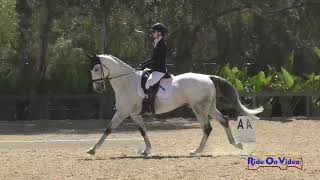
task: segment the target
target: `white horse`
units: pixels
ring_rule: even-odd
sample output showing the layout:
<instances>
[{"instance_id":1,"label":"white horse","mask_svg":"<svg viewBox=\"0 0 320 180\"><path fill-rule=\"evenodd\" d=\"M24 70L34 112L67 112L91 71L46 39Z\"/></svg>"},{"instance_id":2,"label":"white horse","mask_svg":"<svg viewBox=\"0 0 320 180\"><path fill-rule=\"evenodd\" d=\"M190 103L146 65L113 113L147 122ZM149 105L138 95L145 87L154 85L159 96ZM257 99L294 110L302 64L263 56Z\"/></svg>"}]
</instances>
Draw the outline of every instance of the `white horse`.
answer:
<instances>
[{"instance_id":1,"label":"white horse","mask_svg":"<svg viewBox=\"0 0 320 180\"><path fill-rule=\"evenodd\" d=\"M191 107L202 127L203 131L203 136L201 142L197 148L192 150L190 154L196 154L202 152L212 129L210 122L209 116L222 124L228 137L229 143L238 148L242 148L242 144L235 141L229 126L228 118L220 113L216 107L216 92L230 100L235 106L241 115L247 115L255 117L254 115L263 111L262 107L252 110L246 108L241 103L237 92L233 85L224 79L216 76L192 73L186 73L180 75L174 76L172 83L172 94L168 99L164 100L155 99L155 113L159 114L171 111L183 105L187 104ZM91 148L86 153L94 155L97 149L101 146L105 139L112 131L118 127L123 120L130 116L139 127L140 132L144 139L145 143L145 149L140 153L147 156L151 151L151 144L148 137L146 128L141 115L142 103L143 98L137 94L137 87L140 77L139 72L114 56L108 55L101 55L97 56L88 56L91 61L91 72L94 90L101 93L105 88L105 84L107 79L109 80L115 93L116 105L116 111L111 121L108 125L99 141Z\"/></svg>"}]
</instances>

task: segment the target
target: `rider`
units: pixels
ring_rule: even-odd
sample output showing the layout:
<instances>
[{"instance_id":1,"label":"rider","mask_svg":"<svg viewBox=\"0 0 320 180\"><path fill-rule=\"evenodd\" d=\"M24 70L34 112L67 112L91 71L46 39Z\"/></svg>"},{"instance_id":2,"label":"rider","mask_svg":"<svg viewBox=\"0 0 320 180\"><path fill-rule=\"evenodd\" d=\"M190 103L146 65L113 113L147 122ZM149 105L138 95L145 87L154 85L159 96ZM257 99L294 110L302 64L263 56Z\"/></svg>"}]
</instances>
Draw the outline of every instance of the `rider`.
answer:
<instances>
[{"instance_id":1,"label":"rider","mask_svg":"<svg viewBox=\"0 0 320 180\"><path fill-rule=\"evenodd\" d=\"M161 23L157 23L152 26L151 31L152 29L152 36L154 40L154 46L152 55L151 59L148 60L140 64L143 69L148 68L150 68L152 73L149 76L145 86L148 91L148 99L150 111L151 111L153 115L155 113L154 104L155 97L159 87L157 84L165 74L166 74L167 70L165 66L166 62L167 47L165 42L164 37L167 31L165 26ZM141 110L144 111L146 110Z\"/></svg>"}]
</instances>

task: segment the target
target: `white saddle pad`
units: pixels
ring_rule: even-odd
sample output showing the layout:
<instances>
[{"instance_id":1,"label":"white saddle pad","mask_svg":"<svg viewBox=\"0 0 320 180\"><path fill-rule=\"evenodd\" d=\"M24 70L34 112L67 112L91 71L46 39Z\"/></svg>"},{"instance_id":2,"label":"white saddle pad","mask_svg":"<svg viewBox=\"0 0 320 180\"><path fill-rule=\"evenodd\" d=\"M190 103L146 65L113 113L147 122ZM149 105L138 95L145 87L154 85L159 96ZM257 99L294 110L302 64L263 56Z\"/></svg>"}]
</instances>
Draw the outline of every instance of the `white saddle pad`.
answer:
<instances>
[{"instance_id":1,"label":"white saddle pad","mask_svg":"<svg viewBox=\"0 0 320 180\"><path fill-rule=\"evenodd\" d=\"M169 98L172 92L172 85L173 75L171 75L171 78L165 79L161 79L160 82L160 86L156 96L160 99L165 99ZM139 80L137 88L137 92L139 96L144 97L145 97L145 94L141 86L141 79L142 71L140 71L139 74Z\"/></svg>"}]
</instances>

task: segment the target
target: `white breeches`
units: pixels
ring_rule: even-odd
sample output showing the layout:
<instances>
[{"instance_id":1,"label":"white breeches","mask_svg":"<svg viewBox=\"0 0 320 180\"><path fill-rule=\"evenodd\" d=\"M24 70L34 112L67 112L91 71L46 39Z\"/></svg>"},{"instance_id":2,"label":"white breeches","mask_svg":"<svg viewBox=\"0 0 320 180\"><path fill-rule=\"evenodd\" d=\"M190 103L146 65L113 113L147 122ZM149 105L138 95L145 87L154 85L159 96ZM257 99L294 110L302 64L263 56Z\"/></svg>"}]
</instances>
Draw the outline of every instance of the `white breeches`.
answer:
<instances>
[{"instance_id":1,"label":"white breeches","mask_svg":"<svg viewBox=\"0 0 320 180\"><path fill-rule=\"evenodd\" d=\"M149 87L154 85L155 84L160 81L160 79L166 74L161 72L155 71L153 72L152 72L150 76L149 76L147 81L145 85L147 90L148 88L149 90Z\"/></svg>"}]
</instances>

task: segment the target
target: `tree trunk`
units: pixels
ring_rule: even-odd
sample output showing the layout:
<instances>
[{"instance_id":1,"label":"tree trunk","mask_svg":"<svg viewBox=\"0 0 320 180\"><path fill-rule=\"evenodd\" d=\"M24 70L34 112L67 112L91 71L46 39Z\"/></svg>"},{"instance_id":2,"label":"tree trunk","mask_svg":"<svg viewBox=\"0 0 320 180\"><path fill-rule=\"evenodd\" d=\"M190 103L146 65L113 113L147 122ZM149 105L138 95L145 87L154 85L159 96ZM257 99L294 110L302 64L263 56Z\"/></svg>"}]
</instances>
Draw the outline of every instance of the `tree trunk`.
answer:
<instances>
[{"instance_id":1,"label":"tree trunk","mask_svg":"<svg viewBox=\"0 0 320 180\"><path fill-rule=\"evenodd\" d=\"M35 95L38 93L41 86L41 83L44 79L46 68L46 62L48 54L48 36L50 27L49 8L49 0L41 0L40 3L40 10L39 15L40 19L39 22L39 43L38 52L35 64L34 71L35 76L34 77L34 82L31 93L30 99L30 109L29 107L30 113L28 119L29 120L38 119L41 117L38 111L41 107L40 108L41 105L37 99L36 100Z\"/></svg>"},{"instance_id":2,"label":"tree trunk","mask_svg":"<svg viewBox=\"0 0 320 180\"><path fill-rule=\"evenodd\" d=\"M48 54L48 37L50 24L49 15L49 0L41 0L40 5L40 22L39 41L39 48L38 55L36 60L35 67L36 73L40 81L44 78L46 67L46 62Z\"/></svg>"},{"instance_id":3,"label":"tree trunk","mask_svg":"<svg viewBox=\"0 0 320 180\"><path fill-rule=\"evenodd\" d=\"M31 59L31 49L30 49L32 42L32 32L31 27L32 13L32 9L26 0L16 0L16 8L15 8L17 15L17 22L19 34L18 46L17 50L19 54L19 59L22 64L29 64Z\"/></svg>"},{"instance_id":4,"label":"tree trunk","mask_svg":"<svg viewBox=\"0 0 320 180\"><path fill-rule=\"evenodd\" d=\"M184 73L193 70L192 51L194 45L196 41L196 33L198 32L199 28L200 27L195 27L193 28L186 25L179 30L179 33L177 37L176 50L175 64L177 73Z\"/></svg>"},{"instance_id":5,"label":"tree trunk","mask_svg":"<svg viewBox=\"0 0 320 180\"><path fill-rule=\"evenodd\" d=\"M100 53L107 53L109 49L109 41L110 31L109 33L110 19L111 10L113 3L116 1L112 0L100 0L101 14L101 28L102 26L101 32Z\"/></svg>"}]
</instances>

